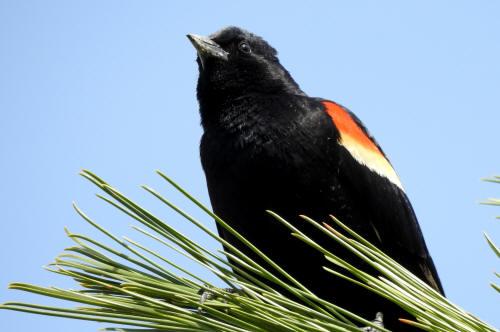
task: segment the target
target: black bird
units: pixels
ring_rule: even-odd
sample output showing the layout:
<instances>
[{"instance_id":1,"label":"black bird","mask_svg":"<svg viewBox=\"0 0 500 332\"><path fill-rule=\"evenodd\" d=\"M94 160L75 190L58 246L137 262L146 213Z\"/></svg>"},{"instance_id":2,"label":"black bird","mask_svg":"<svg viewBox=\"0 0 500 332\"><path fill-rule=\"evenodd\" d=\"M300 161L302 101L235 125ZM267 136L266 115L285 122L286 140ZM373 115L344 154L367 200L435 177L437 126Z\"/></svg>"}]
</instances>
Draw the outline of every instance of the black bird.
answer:
<instances>
[{"instance_id":1,"label":"black bird","mask_svg":"<svg viewBox=\"0 0 500 332\"><path fill-rule=\"evenodd\" d=\"M412 207L397 175L381 148L356 116L346 108L332 101L307 96L279 61L276 50L260 37L236 27L228 27L208 37L188 35L198 53L199 76L197 94L204 133L201 140L201 159L214 212L319 296L370 319L379 311L383 312L385 326L395 331L410 331L409 327L398 322L398 318L408 316L401 309L361 288L333 276L322 269L326 262L323 256L298 240L291 237L288 230L269 216L264 210L272 210L291 222L328 249L355 260L337 245L299 219L298 214L306 215L318 221L329 221L328 215L333 215L384 251L442 294L443 289ZM227 231L219 227L220 236L248 254L245 247Z\"/></svg>"}]
</instances>

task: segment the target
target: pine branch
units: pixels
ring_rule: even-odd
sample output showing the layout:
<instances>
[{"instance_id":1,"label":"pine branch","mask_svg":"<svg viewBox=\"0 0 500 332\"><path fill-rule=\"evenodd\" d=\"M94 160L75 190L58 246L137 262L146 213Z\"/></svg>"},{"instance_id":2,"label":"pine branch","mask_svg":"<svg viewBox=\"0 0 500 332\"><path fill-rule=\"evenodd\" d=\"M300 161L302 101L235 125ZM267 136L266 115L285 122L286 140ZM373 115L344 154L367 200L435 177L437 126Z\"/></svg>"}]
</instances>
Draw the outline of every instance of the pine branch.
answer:
<instances>
[{"instance_id":1,"label":"pine branch","mask_svg":"<svg viewBox=\"0 0 500 332\"><path fill-rule=\"evenodd\" d=\"M111 241L114 245L108 245L84 235L65 232L75 245L68 248L47 267L48 271L70 277L81 286L77 291L19 283L10 284L11 288L69 301L81 305L73 309L16 302L3 303L0 308L38 314L108 323L131 328L109 327L106 331L237 331L243 332L286 331L326 332L331 331L360 331L359 326L367 326L387 332L377 324L322 299L307 289L253 245L163 173L158 174L216 222L242 241L254 253L260 256L271 268L264 268L210 230L206 225L178 207L152 188L143 185L145 191L197 227L201 232L229 248L230 252L208 250L147 210L89 171L81 171L83 176L103 191L98 197L142 225L131 227L139 234L183 256L203 269L207 273L194 273L192 265L184 266L133 239L118 237L94 221L74 204L76 212L87 222ZM369 274L323 248L317 243L278 215L269 211L274 218L288 228L291 234L325 255L325 270L378 294L401 306L417 320L403 322L427 331L496 331L495 329L452 303L332 216L331 224L320 224L304 215L303 219L358 256L380 273L377 277ZM236 293L217 287L203 276L215 277L230 288L242 290ZM200 303L200 290L210 291L210 297ZM498 256L500 251L486 234L488 243ZM269 286L272 282L286 291L286 295ZM239 265L230 264L228 257ZM487 204L496 204L494 199Z\"/></svg>"}]
</instances>

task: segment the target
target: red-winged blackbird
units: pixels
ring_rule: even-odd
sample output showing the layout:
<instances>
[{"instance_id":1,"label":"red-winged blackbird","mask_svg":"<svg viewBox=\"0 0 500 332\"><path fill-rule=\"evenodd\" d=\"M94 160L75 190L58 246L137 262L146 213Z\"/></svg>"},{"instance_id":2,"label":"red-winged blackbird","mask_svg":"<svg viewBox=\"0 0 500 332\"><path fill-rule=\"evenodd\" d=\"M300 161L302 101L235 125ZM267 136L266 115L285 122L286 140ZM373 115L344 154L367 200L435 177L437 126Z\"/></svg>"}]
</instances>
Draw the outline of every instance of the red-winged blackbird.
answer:
<instances>
[{"instance_id":1,"label":"red-winged blackbird","mask_svg":"<svg viewBox=\"0 0 500 332\"><path fill-rule=\"evenodd\" d=\"M331 101L306 95L278 60L276 50L260 37L236 27L228 27L208 37L188 35L198 53L199 77L197 91L204 134L201 140L201 158L214 212L233 227L317 295L371 319L377 311L383 312L385 325L388 329L409 331L408 327L397 322L397 318L407 316L402 310L379 297L326 272L321 267L328 264L322 255L299 240L291 237L288 230L264 212L270 209L294 224L325 247L351 260L356 259L298 217L300 213L319 221L329 221L328 215L333 215L384 251L441 293L442 287L413 210L399 179L382 150L357 117L343 106ZM248 254L247 249L225 230L219 227L219 233L225 239Z\"/></svg>"}]
</instances>

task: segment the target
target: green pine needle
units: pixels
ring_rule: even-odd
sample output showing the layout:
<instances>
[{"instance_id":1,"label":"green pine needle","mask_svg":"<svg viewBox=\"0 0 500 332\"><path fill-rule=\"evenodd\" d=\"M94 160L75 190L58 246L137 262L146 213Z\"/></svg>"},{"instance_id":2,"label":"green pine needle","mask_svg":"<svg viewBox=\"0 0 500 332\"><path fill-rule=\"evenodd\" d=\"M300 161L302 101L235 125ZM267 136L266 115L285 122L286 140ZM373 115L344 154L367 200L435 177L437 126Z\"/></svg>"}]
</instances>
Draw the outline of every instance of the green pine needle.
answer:
<instances>
[{"instance_id":1,"label":"green pine needle","mask_svg":"<svg viewBox=\"0 0 500 332\"><path fill-rule=\"evenodd\" d=\"M123 194L90 171L84 170L80 174L103 191L98 197L141 224L132 227L136 232L190 260L206 271L231 288L241 290L236 293L216 287L199 273L194 273L191 266L184 266L131 238L119 238L93 220L74 203L75 211L88 223L114 243L112 247L84 235L65 232L75 245L68 248L47 267L48 271L72 278L79 286L79 290L67 290L54 287L44 287L22 283L11 283L10 288L77 303L75 309L16 302L8 302L0 305L2 309L99 322L117 325L103 330L128 332L145 331L193 331L282 332L303 331L307 332L360 331L359 326L370 326L382 331L388 331L366 319L322 299L295 279L246 239L162 172L157 173L208 216L231 233L268 264L269 269L264 268L210 230L206 225L178 207L152 188L143 185L144 190L207 235L231 250L230 252L208 250ZM303 219L355 254L379 272L379 276L370 275L323 248L313 240L275 213L268 211L274 218L288 228L291 234L325 255L325 270L378 294L399 305L415 317L415 321L401 321L427 331L496 331L495 329L452 303L338 220L332 217L331 224L320 224L303 215ZM485 233L486 241L500 258L500 250ZM204 302L200 303L200 289L209 292L211 296ZM268 285L273 283L286 290L286 296ZM500 205L500 200L490 199L487 204ZM500 176L488 181L500 182ZM492 284L493 288L500 292L499 286ZM239 265L231 264L227 258Z\"/></svg>"}]
</instances>

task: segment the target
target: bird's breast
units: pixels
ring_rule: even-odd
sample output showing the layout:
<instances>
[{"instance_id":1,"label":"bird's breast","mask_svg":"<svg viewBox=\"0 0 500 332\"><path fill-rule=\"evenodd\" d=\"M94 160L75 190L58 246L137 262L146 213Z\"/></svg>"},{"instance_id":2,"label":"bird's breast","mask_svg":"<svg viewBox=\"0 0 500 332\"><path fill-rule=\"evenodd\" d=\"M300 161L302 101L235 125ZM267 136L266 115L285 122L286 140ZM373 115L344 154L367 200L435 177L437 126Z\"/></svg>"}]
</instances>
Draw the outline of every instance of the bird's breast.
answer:
<instances>
[{"instance_id":1,"label":"bird's breast","mask_svg":"<svg viewBox=\"0 0 500 332\"><path fill-rule=\"evenodd\" d=\"M331 171L335 171L336 163L335 150L338 144L331 144L338 138L331 120L319 105L311 105L312 101L299 96L285 98L259 95L236 99L224 107L212 110L208 113L217 114L216 120L209 126L205 126L201 144L201 156L203 165L208 176L220 174L224 176L229 169L239 173L243 170L249 173L262 175L269 174L276 177L289 176L299 177L307 173L310 168L317 168L318 163L332 165Z\"/></svg>"}]
</instances>

